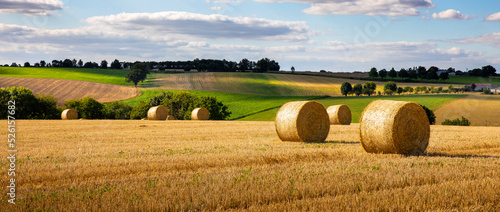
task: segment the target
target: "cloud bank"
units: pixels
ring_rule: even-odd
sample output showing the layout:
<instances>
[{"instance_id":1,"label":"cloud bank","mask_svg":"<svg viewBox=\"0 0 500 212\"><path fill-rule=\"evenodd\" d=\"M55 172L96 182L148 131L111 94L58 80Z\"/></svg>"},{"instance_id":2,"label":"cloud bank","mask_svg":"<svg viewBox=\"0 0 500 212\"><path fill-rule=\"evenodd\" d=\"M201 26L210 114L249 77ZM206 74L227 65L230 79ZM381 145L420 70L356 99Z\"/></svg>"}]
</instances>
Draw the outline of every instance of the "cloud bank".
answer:
<instances>
[{"instance_id":1,"label":"cloud bank","mask_svg":"<svg viewBox=\"0 0 500 212\"><path fill-rule=\"evenodd\" d=\"M51 16L54 11L63 9L63 3L59 0L0 0L0 13L8 13L23 14L31 16Z\"/></svg>"},{"instance_id":2,"label":"cloud bank","mask_svg":"<svg viewBox=\"0 0 500 212\"><path fill-rule=\"evenodd\" d=\"M379 15L394 16L417 16L421 14L416 8L431 8L435 6L431 0L254 0L260 2L292 2L310 4L311 6L303 11L304 13L316 15L364 15L375 16Z\"/></svg>"}]
</instances>

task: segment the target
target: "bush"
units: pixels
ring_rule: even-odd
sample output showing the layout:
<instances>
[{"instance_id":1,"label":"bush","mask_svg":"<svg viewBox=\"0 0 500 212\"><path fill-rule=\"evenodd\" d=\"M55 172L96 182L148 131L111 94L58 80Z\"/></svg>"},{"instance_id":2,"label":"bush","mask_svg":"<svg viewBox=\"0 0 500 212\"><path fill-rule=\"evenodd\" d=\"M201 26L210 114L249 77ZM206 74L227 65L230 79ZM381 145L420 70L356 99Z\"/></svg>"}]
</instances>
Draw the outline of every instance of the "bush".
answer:
<instances>
[{"instance_id":1,"label":"bush","mask_svg":"<svg viewBox=\"0 0 500 212\"><path fill-rule=\"evenodd\" d=\"M433 125L434 125L436 120L435 121L436 117L432 110L431 110L425 106L420 104L419 104L424 110L425 111L428 118L430 124Z\"/></svg>"},{"instance_id":2,"label":"bush","mask_svg":"<svg viewBox=\"0 0 500 212\"><path fill-rule=\"evenodd\" d=\"M458 119L452 120L446 119L443 123L442 121L442 125L448 125L465 126L469 126L471 125L470 121L462 116L462 119L456 118Z\"/></svg>"},{"instance_id":3,"label":"bush","mask_svg":"<svg viewBox=\"0 0 500 212\"><path fill-rule=\"evenodd\" d=\"M116 101L114 102L113 102L106 104L106 118L109 119L130 119L130 114L132 110L132 107L125 103Z\"/></svg>"},{"instance_id":4,"label":"bush","mask_svg":"<svg viewBox=\"0 0 500 212\"><path fill-rule=\"evenodd\" d=\"M196 95L185 92L179 92L175 93L169 92L164 92L149 100L149 102L142 102L136 107L131 110L130 117L132 119L139 119L147 117L147 112L150 107L161 105L165 106L169 110L169 114L173 116L178 120L190 120L192 110L198 107L204 107L208 109L210 113L210 120L224 120L228 118L231 113L225 105L221 102L217 101L216 97L197 97Z\"/></svg>"},{"instance_id":5,"label":"bush","mask_svg":"<svg viewBox=\"0 0 500 212\"><path fill-rule=\"evenodd\" d=\"M10 87L6 88L0 88L0 104L4 106L0 110L0 119L7 119L7 106L9 101L15 101L16 110L15 119L60 119L62 110L62 108L57 107L57 100L51 95L35 94L34 95L30 89L23 87Z\"/></svg>"},{"instance_id":6,"label":"bush","mask_svg":"<svg viewBox=\"0 0 500 212\"><path fill-rule=\"evenodd\" d=\"M70 100L65 102L65 107L77 110L79 117L79 118L90 119L102 119L106 118L104 105L100 103L94 99L90 97L84 97L86 98L75 100Z\"/></svg>"}]
</instances>

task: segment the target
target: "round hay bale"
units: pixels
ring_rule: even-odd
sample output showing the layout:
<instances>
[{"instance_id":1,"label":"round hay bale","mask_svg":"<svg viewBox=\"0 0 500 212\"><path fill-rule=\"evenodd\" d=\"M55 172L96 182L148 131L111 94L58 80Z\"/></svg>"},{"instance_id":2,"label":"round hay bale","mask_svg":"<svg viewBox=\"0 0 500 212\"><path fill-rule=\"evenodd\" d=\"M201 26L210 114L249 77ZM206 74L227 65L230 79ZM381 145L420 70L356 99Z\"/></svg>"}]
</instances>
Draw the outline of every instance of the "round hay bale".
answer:
<instances>
[{"instance_id":1,"label":"round hay bale","mask_svg":"<svg viewBox=\"0 0 500 212\"><path fill-rule=\"evenodd\" d=\"M168 113L168 111L164 106L160 105L160 106L151 107L148 111L148 112L147 116L148 120L166 120Z\"/></svg>"},{"instance_id":2,"label":"round hay bale","mask_svg":"<svg viewBox=\"0 0 500 212\"><path fill-rule=\"evenodd\" d=\"M78 117L78 112L76 110L72 109L67 109L63 111L61 115L62 120L70 120L77 119Z\"/></svg>"},{"instance_id":3,"label":"round hay bale","mask_svg":"<svg viewBox=\"0 0 500 212\"><path fill-rule=\"evenodd\" d=\"M368 153L409 154L420 154L424 153L428 145L430 136L430 125L424 109L416 103L411 102L384 100L377 100L370 103L363 111L360 121L360 137L362 146Z\"/></svg>"},{"instance_id":4,"label":"round hay bale","mask_svg":"<svg viewBox=\"0 0 500 212\"><path fill-rule=\"evenodd\" d=\"M295 102L289 102L283 105L279 110L276 116L275 123L276 131L279 137L283 141L315 142L324 142L328 135L330 128L330 121L325 107L321 104L315 101L297 101Z\"/></svg>"},{"instance_id":5,"label":"round hay bale","mask_svg":"<svg viewBox=\"0 0 500 212\"><path fill-rule=\"evenodd\" d=\"M193 120L208 120L210 115L209 111L206 108L202 107L201 108L197 108L192 111L191 118Z\"/></svg>"},{"instance_id":6,"label":"round hay bale","mask_svg":"<svg viewBox=\"0 0 500 212\"><path fill-rule=\"evenodd\" d=\"M350 108L346 105L335 105L327 108L327 112L329 116L331 126L332 125L350 125L352 117Z\"/></svg>"},{"instance_id":7,"label":"round hay bale","mask_svg":"<svg viewBox=\"0 0 500 212\"><path fill-rule=\"evenodd\" d=\"M175 117L171 116L173 115L168 115L166 119L167 120L175 120Z\"/></svg>"}]
</instances>

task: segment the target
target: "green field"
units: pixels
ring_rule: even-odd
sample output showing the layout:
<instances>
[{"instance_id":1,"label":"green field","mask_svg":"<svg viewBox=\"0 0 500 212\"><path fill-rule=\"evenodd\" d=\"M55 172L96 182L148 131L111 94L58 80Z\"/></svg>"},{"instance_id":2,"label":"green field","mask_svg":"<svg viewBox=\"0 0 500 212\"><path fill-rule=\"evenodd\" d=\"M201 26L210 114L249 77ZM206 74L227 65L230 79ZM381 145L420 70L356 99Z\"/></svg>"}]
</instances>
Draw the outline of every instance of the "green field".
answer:
<instances>
[{"instance_id":1,"label":"green field","mask_svg":"<svg viewBox=\"0 0 500 212\"><path fill-rule=\"evenodd\" d=\"M62 79L75 80L96 82L103 83L121 85L133 85L133 83L129 83L125 82L125 77L129 70L105 69L96 69L74 68L52 68L30 67L0 67L0 77L9 77L32 78L39 78Z\"/></svg>"},{"instance_id":2,"label":"green field","mask_svg":"<svg viewBox=\"0 0 500 212\"><path fill-rule=\"evenodd\" d=\"M413 95L391 96L376 96L366 97L368 96L356 97L352 96L346 97L309 96L272 96L228 93L220 92L198 91L186 91L199 96L215 96L220 101L227 105L229 109L232 113L230 117L231 120L260 121L273 121L278 110L283 104L290 101L315 100L321 103L327 107L332 105L343 104L349 106L352 111L352 119L354 123L358 122L362 110L372 101L379 99L406 101L412 101L426 106L433 110L445 103L455 99L464 97L467 95ZM144 90L141 96L123 101L132 106L136 106L142 101L146 101L162 92L162 90ZM180 92L176 90L171 92Z\"/></svg>"}]
</instances>

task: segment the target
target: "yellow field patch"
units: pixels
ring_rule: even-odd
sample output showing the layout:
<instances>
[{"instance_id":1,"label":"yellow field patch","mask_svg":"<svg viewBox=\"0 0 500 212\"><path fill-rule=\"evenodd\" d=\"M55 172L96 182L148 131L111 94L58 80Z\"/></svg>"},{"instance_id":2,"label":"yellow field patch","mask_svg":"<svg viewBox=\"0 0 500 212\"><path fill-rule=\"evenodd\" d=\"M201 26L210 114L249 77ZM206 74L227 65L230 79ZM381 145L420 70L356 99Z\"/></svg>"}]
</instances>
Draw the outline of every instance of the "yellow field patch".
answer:
<instances>
[{"instance_id":1,"label":"yellow field patch","mask_svg":"<svg viewBox=\"0 0 500 212\"><path fill-rule=\"evenodd\" d=\"M471 123L472 125L491 126L500 126L500 95L493 95L473 94L475 95L470 95L464 98L455 100L451 102L445 104L440 107L435 111L436 119L436 124L440 124L446 119L450 119L450 120L463 117L467 118Z\"/></svg>"},{"instance_id":2,"label":"yellow field patch","mask_svg":"<svg viewBox=\"0 0 500 212\"><path fill-rule=\"evenodd\" d=\"M18 201L16 205L7 204L7 194L0 197L2 211L32 211L36 210L59 211L69 210L96 211L124 210L129 211L190 211L242 210L259 211L281 210L310 211L403 211L407 210L426 211L468 210L489 211L500 211L500 127L473 127L431 126L431 137L426 156L412 156L372 154L365 153L359 142L359 125L333 126L325 143L280 142L272 122L194 121L118 121L96 120L52 121L17 121L17 165L18 171L16 176ZM7 120L0 125L0 136L7 138ZM0 184L8 185L9 177L0 177ZM0 167L5 175L8 168L4 162ZM8 151L1 151L0 156L6 159Z\"/></svg>"}]
</instances>

